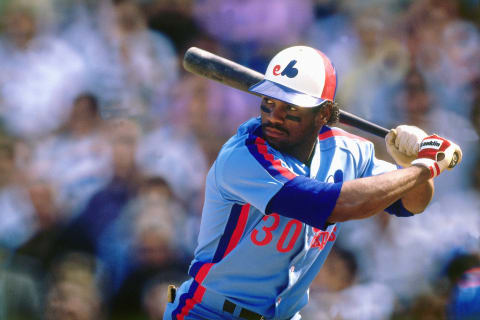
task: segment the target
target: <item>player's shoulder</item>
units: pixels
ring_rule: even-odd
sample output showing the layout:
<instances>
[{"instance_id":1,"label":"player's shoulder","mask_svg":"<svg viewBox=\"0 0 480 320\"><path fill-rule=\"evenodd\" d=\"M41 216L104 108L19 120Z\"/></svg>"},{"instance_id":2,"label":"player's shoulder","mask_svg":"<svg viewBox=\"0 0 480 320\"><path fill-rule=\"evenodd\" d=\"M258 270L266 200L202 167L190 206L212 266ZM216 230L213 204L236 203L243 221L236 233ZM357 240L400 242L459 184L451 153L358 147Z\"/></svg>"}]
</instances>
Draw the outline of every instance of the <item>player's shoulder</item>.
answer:
<instances>
[{"instance_id":1,"label":"player's shoulder","mask_svg":"<svg viewBox=\"0 0 480 320\"><path fill-rule=\"evenodd\" d=\"M367 139L348 132L347 131L337 127L323 126L318 136L319 144L321 149L328 149L336 147L341 148L347 148L347 149L352 147L369 148L374 144Z\"/></svg>"},{"instance_id":2,"label":"player's shoulder","mask_svg":"<svg viewBox=\"0 0 480 320\"><path fill-rule=\"evenodd\" d=\"M262 137L260 119L256 118L248 121L240 126L236 134L229 139L222 147L214 163L215 176L218 178L226 175L239 176L250 176L265 170L267 167L278 165L274 159L281 158L281 154L275 149L270 147L266 141Z\"/></svg>"}]
</instances>

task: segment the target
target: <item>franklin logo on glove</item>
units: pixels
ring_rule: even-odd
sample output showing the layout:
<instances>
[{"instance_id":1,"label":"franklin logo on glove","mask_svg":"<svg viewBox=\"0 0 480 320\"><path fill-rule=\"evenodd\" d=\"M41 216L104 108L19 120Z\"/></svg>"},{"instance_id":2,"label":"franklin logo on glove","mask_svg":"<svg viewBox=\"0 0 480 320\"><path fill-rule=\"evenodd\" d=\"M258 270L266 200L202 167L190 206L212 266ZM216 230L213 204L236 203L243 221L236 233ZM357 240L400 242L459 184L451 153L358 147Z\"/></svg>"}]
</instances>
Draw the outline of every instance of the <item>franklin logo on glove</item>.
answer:
<instances>
[{"instance_id":1,"label":"franklin logo on glove","mask_svg":"<svg viewBox=\"0 0 480 320\"><path fill-rule=\"evenodd\" d=\"M443 141L442 140L434 139L427 139L429 140L425 140L420 144L420 148L419 151L420 151L426 148L430 148L438 150L440 147Z\"/></svg>"},{"instance_id":2,"label":"franklin logo on glove","mask_svg":"<svg viewBox=\"0 0 480 320\"><path fill-rule=\"evenodd\" d=\"M430 170L431 178L433 178L437 176L446 169L450 170L462 160L462 152L458 145L448 140L436 135L432 135L423 139L420 145L417 159L411 162L414 164L424 166Z\"/></svg>"}]
</instances>

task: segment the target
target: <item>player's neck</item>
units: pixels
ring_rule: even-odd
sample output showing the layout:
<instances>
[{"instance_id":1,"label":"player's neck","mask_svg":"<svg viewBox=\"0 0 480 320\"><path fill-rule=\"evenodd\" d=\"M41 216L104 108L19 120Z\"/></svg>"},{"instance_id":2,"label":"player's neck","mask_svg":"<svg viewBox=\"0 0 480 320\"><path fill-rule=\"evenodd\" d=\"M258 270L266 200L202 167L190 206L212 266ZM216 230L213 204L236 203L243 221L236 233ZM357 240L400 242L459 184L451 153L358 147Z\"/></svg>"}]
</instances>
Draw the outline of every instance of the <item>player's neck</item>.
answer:
<instances>
[{"instance_id":1,"label":"player's neck","mask_svg":"<svg viewBox=\"0 0 480 320\"><path fill-rule=\"evenodd\" d=\"M316 141L316 136L311 139L306 139L300 144L292 147L286 150L283 150L284 153L286 153L291 156L308 166L310 166L312 158L313 158Z\"/></svg>"},{"instance_id":2,"label":"player's neck","mask_svg":"<svg viewBox=\"0 0 480 320\"><path fill-rule=\"evenodd\" d=\"M314 142L314 143L311 149L310 154L306 162L304 162L309 168L310 166L314 155L315 147L317 142L316 138Z\"/></svg>"}]
</instances>

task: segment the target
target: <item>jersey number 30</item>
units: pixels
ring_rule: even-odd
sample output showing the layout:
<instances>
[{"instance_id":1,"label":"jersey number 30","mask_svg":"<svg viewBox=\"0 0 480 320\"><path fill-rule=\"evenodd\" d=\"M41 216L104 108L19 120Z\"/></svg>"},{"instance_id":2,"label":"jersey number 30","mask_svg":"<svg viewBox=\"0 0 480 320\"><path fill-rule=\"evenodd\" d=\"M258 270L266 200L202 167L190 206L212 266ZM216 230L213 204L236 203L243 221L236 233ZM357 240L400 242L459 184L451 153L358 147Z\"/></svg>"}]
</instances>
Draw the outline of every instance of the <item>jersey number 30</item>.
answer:
<instances>
[{"instance_id":1,"label":"jersey number 30","mask_svg":"<svg viewBox=\"0 0 480 320\"><path fill-rule=\"evenodd\" d=\"M276 247L279 252L286 252L290 251L293 247L301 232L303 224L300 221L291 219L286 225L277 243ZM280 217L276 212L271 214L263 217L263 221L274 219L270 226L263 226L262 229L264 234L263 238L259 239L259 231L255 229L251 234L251 239L253 243L259 246L264 246L268 244L272 241L273 237L273 232L278 228L280 221ZM285 244L287 238L290 233L292 228L294 228L293 234L292 236L286 245Z\"/></svg>"}]
</instances>

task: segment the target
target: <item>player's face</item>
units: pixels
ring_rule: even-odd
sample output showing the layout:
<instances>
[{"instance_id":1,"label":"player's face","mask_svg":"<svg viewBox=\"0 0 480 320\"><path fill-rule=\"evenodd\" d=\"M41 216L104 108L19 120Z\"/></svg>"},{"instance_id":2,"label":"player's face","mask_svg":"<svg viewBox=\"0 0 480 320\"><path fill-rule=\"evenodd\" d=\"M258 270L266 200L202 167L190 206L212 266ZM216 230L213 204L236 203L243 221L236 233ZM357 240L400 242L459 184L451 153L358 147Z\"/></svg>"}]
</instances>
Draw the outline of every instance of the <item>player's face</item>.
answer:
<instances>
[{"instance_id":1,"label":"player's face","mask_svg":"<svg viewBox=\"0 0 480 320\"><path fill-rule=\"evenodd\" d=\"M261 103L261 108L262 130L264 139L271 145L279 150L293 155L300 159L304 153L310 153L319 131L321 127L325 122L320 121L323 114L322 112L316 112L311 108L303 108L277 100L264 97Z\"/></svg>"}]
</instances>

